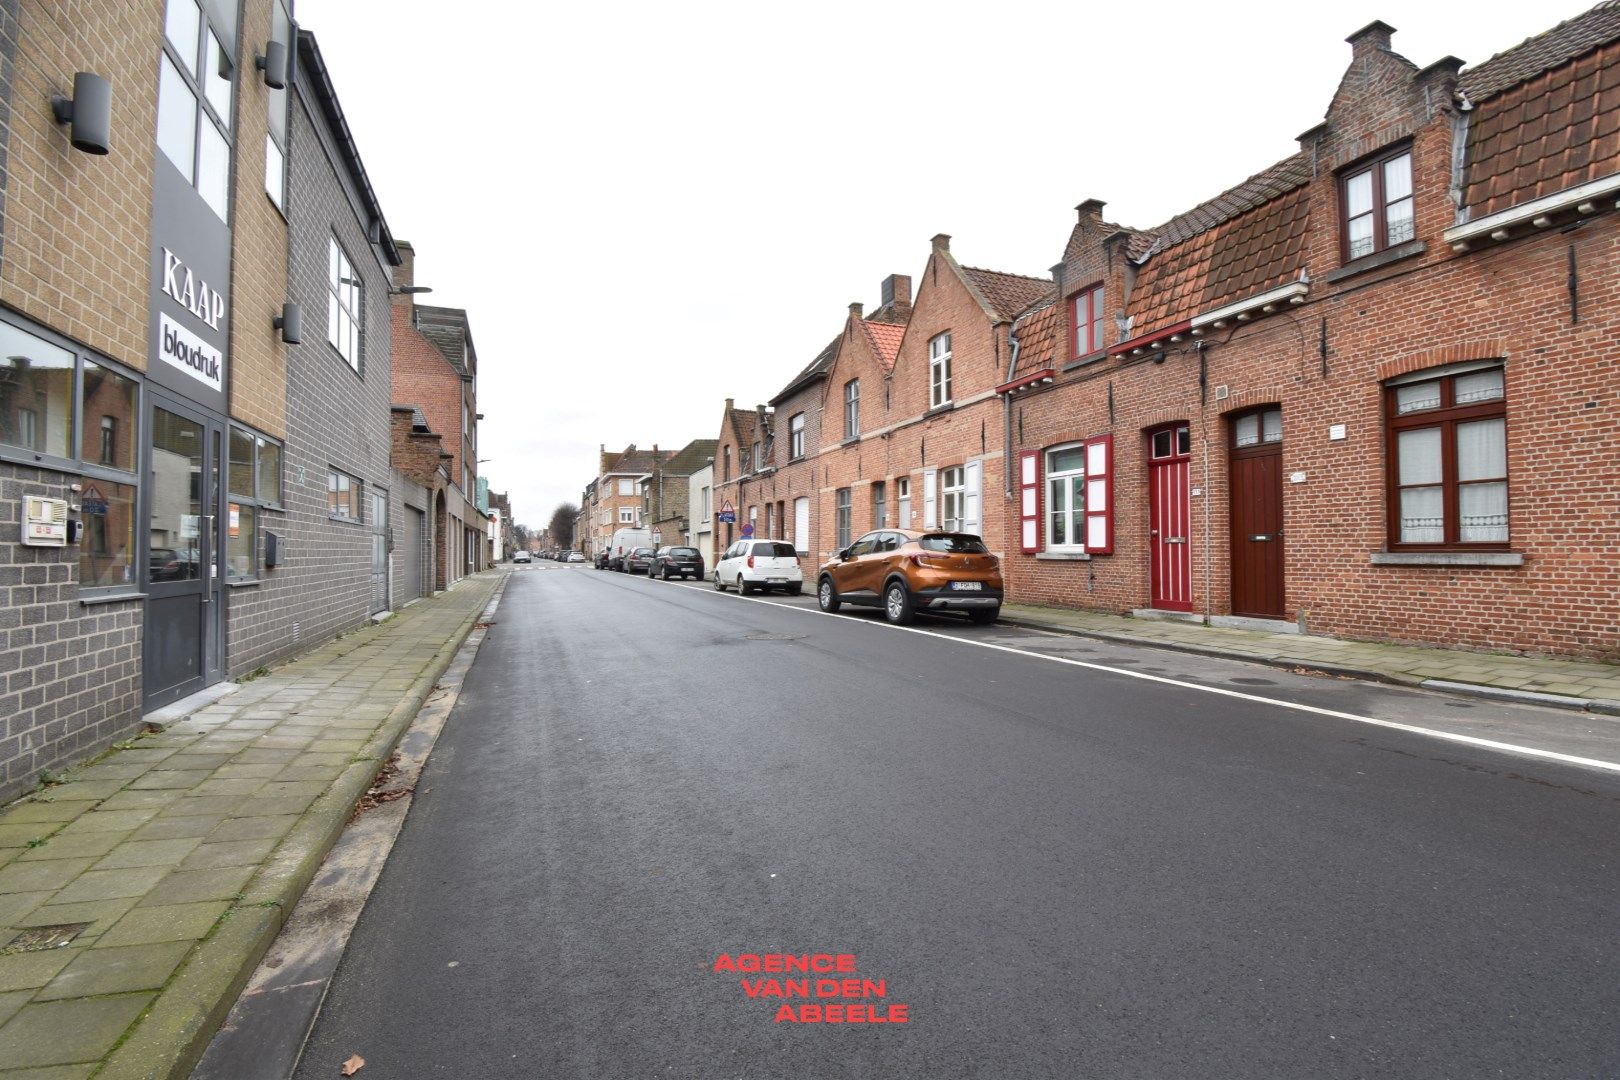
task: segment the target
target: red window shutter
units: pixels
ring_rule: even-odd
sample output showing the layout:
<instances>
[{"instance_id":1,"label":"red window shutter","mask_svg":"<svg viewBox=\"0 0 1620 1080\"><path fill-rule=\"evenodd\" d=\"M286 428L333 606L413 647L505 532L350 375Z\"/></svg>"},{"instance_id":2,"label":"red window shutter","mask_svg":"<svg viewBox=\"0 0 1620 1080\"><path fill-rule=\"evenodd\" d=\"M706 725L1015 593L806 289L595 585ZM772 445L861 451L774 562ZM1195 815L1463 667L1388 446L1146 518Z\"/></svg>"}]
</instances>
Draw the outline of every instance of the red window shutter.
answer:
<instances>
[{"instance_id":1,"label":"red window shutter","mask_svg":"<svg viewBox=\"0 0 1620 1080\"><path fill-rule=\"evenodd\" d=\"M1085 551L1095 554L1112 554L1114 532L1113 505L1114 484L1112 435L1103 435L1085 441L1086 461L1086 524Z\"/></svg>"},{"instance_id":2,"label":"red window shutter","mask_svg":"<svg viewBox=\"0 0 1620 1080\"><path fill-rule=\"evenodd\" d=\"M1040 520L1041 516L1040 499L1039 451L1022 451L1019 456L1019 481L1020 503L1019 510L1020 532L1020 550L1025 553L1033 553L1040 550Z\"/></svg>"}]
</instances>

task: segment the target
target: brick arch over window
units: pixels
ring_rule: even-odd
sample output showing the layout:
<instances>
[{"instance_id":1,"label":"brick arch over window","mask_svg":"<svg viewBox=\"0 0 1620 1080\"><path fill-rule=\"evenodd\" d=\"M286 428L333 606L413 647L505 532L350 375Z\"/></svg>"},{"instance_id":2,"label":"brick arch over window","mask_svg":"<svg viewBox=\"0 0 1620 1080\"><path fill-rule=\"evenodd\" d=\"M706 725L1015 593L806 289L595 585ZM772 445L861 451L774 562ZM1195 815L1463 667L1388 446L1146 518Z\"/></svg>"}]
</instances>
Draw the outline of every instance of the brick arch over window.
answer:
<instances>
[{"instance_id":1,"label":"brick arch over window","mask_svg":"<svg viewBox=\"0 0 1620 1080\"><path fill-rule=\"evenodd\" d=\"M1283 403L1285 391L1282 387L1262 387L1231 394L1226 400L1220 403L1219 414L1224 415L1264 405L1279 405Z\"/></svg>"},{"instance_id":2,"label":"brick arch over window","mask_svg":"<svg viewBox=\"0 0 1620 1080\"><path fill-rule=\"evenodd\" d=\"M1510 351L1507 340L1503 338L1491 338L1434 348L1402 358L1381 362L1377 369L1377 378L1380 382L1412 372L1454 363L1479 360L1507 359Z\"/></svg>"},{"instance_id":3,"label":"brick arch over window","mask_svg":"<svg viewBox=\"0 0 1620 1080\"><path fill-rule=\"evenodd\" d=\"M1143 432L1172 423L1189 423L1191 419L1191 414L1197 410L1190 408L1171 408L1157 410L1144 417L1135 425Z\"/></svg>"}]
</instances>

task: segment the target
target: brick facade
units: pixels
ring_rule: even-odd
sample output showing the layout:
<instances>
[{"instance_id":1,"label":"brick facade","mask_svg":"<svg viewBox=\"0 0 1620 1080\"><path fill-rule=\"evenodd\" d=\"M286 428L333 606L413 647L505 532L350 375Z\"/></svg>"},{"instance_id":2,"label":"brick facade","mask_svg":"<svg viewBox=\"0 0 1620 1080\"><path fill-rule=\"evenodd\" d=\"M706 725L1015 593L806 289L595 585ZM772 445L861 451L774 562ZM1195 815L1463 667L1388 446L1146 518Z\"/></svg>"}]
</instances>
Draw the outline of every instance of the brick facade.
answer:
<instances>
[{"instance_id":1,"label":"brick facade","mask_svg":"<svg viewBox=\"0 0 1620 1080\"><path fill-rule=\"evenodd\" d=\"M1011 395L1016 451L1037 451L1102 434L1113 436L1113 552L1061 562L1019 552L1009 531L1008 589L1015 600L1119 611L1155 606L1148 436L1158 424L1185 423L1190 436L1189 487L1190 611L1219 617L1234 612L1234 560L1266 534L1234 535L1235 423L1246 412L1262 406L1281 410L1282 619L1335 635L1615 659L1620 656L1620 547L1612 512L1620 496L1620 436L1611 399L1620 380L1620 219L1607 199L1456 248L1445 235L1479 214L1460 195L1454 148L1489 100L1451 60L1420 70L1390 50L1390 28L1377 23L1352 36L1352 62L1322 124L1301 136L1300 172L1287 161L1184 217L1142 234L1105 223L1098 203L1086 203L1054 276L1061 292L1052 333L1027 316L1020 373L1053 372L1053 381ZM1505 544L1429 550L1395 542L1392 448L1385 381L1466 361L1501 361L1505 386L1508 536ZM1342 178L1366 158L1407 146L1412 150L1413 237L1347 264L1341 233ZM1109 320L1106 356L1077 357L1070 341L1073 292L1103 282ZM1288 281L1303 287L1287 299L1199 326L1198 317L1241 305ZM1599 144L1590 150L1595 176L1620 172L1620 150Z\"/></svg>"}]
</instances>

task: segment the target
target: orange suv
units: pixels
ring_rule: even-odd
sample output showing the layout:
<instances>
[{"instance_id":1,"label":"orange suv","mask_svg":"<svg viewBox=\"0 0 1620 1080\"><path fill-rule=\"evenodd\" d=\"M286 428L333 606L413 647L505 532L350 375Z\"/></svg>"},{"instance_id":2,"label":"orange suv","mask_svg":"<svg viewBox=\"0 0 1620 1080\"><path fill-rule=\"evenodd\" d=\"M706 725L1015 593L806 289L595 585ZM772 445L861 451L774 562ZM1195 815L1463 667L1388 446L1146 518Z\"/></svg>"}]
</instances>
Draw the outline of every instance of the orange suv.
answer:
<instances>
[{"instance_id":1,"label":"orange suv","mask_svg":"<svg viewBox=\"0 0 1620 1080\"><path fill-rule=\"evenodd\" d=\"M976 623L992 623L998 618L1003 596L1003 580L998 559L990 554L980 537L965 533L909 531L883 528L864 535L822 567L818 573L817 596L822 611L837 612L844 603L881 607L890 622L903 625L912 622L917 611L963 611Z\"/></svg>"}]
</instances>

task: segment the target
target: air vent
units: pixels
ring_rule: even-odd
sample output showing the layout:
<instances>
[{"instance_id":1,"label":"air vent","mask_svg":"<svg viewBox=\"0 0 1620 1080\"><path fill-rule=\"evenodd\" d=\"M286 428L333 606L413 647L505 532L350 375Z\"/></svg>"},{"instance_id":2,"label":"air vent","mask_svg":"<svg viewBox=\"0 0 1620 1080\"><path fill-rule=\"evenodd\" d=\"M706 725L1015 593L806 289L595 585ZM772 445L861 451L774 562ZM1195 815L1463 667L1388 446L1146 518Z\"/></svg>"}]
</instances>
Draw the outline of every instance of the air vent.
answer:
<instances>
[{"instance_id":1,"label":"air vent","mask_svg":"<svg viewBox=\"0 0 1620 1080\"><path fill-rule=\"evenodd\" d=\"M1226 401L1230 396L1230 391L1228 386L1223 384L1215 387L1214 394L1216 401Z\"/></svg>"}]
</instances>

